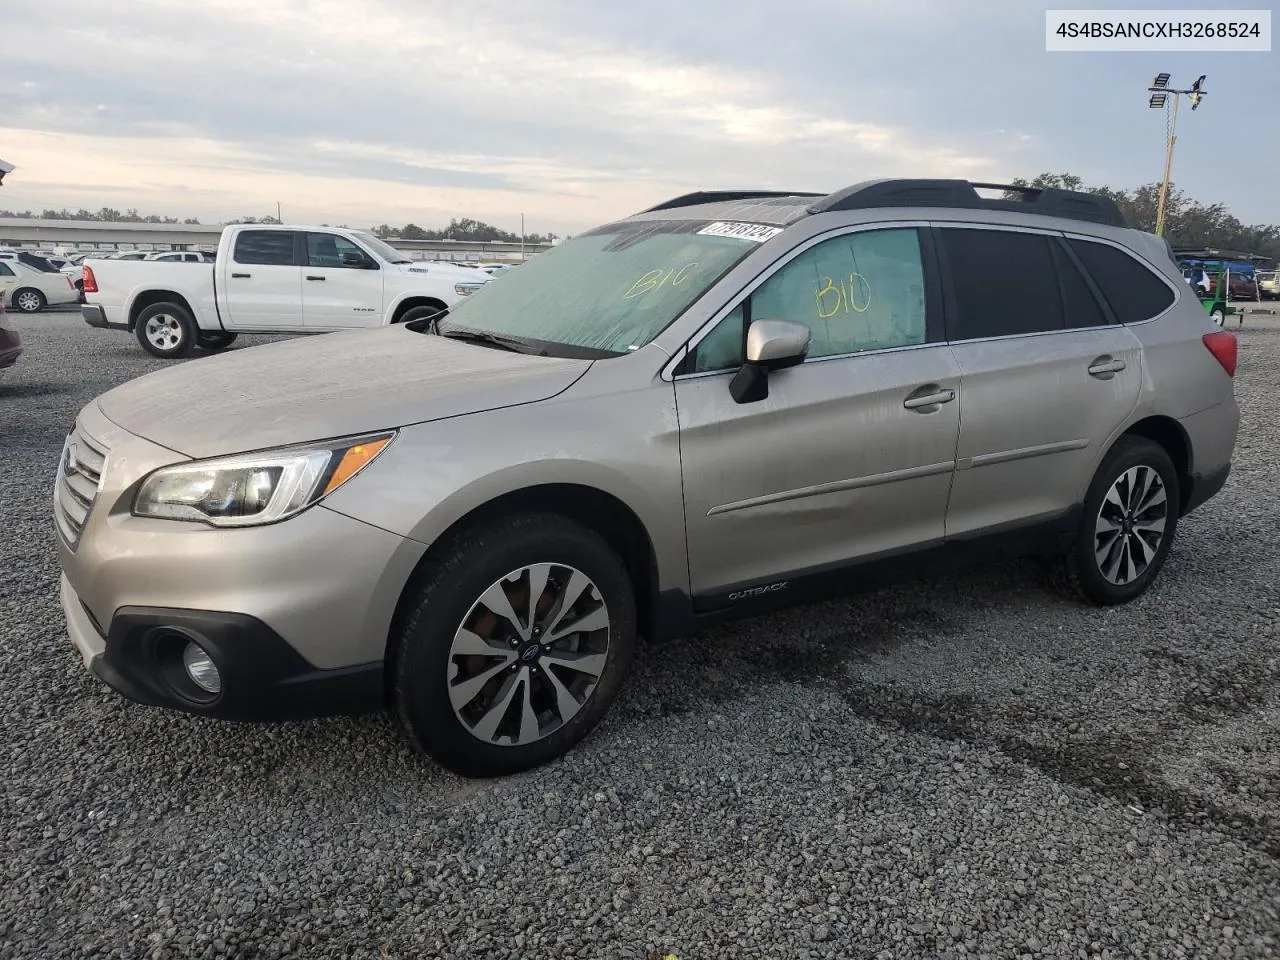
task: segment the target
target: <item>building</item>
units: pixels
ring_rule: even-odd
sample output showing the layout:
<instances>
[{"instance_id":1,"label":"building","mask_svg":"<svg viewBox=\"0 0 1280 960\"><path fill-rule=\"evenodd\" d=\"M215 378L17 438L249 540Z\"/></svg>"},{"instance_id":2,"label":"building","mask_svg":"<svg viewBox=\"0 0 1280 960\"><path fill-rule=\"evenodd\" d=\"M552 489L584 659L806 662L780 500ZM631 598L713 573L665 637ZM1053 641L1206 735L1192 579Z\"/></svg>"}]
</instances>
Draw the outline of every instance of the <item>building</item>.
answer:
<instances>
[{"instance_id":1,"label":"building","mask_svg":"<svg viewBox=\"0 0 1280 960\"><path fill-rule=\"evenodd\" d=\"M69 255L88 252L104 253L122 250L216 250L222 229L220 224L205 225L0 218L0 246ZM408 254L410 259L497 263L517 263L524 257L549 249L551 245L497 241L410 240L391 238L387 242Z\"/></svg>"}]
</instances>

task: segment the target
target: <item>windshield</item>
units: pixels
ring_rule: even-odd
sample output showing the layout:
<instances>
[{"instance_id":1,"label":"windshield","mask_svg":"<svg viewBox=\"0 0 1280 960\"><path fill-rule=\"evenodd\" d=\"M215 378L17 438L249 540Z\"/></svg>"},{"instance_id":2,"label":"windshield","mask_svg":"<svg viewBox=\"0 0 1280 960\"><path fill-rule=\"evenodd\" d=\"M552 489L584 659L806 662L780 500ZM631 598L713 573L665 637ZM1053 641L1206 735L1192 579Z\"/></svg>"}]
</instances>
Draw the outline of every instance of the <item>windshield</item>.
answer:
<instances>
[{"instance_id":1,"label":"windshield","mask_svg":"<svg viewBox=\"0 0 1280 960\"><path fill-rule=\"evenodd\" d=\"M384 260L391 263L408 263L412 262L404 252L393 247L369 233L353 231L352 235L379 257Z\"/></svg>"},{"instance_id":2,"label":"windshield","mask_svg":"<svg viewBox=\"0 0 1280 960\"><path fill-rule=\"evenodd\" d=\"M722 276L777 228L761 227L736 232L700 221L630 221L599 228L540 254L450 309L448 324L548 344L560 344L618 355L641 347L652 340Z\"/></svg>"}]
</instances>

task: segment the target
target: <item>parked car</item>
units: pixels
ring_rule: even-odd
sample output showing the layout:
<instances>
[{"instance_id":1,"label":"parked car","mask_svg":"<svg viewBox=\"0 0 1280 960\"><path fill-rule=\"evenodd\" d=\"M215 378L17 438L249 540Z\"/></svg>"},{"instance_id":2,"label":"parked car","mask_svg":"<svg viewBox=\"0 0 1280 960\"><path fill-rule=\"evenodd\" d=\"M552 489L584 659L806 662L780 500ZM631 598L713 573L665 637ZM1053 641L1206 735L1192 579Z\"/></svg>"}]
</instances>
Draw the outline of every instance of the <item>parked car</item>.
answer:
<instances>
[{"instance_id":1,"label":"parked car","mask_svg":"<svg viewBox=\"0 0 1280 960\"><path fill-rule=\"evenodd\" d=\"M640 637L659 638L874 581L885 571L918 573L997 552L1046 556L1064 585L1095 604L1121 604L1146 592L1169 555L1179 520L1223 487L1239 426L1233 390L1237 339L1211 324L1158 237L1130 229L1110 199L1055 190L1023 191L1026 201L984 200L968 181L883 181L858 184L829 195L736 193L686 195L568 240L448 312L387 328L294 340L162 370L107 392L82 410L63 453L54 507L69 635L90 670L128 698L214 717L269 720L393 706L412 744L467 776L523 770L566 752L600 720L623 683Z\"/></svg>"},{"instance_id":2,"label":"parked car","mask_svg":"<svg viewBox=\"0 0 1280 960\"><path fill-rule=\"evenodd\" d=\"M79 292L69 277L59 272L46 272L35 269L20 261L0 261L0 277L11 276L16 279L6 301L12 308L25 313L35 313L50 305L58 305L79 302Z\"/></svg>"},{"instance_id":3,"label":"parked car","mask_svg":"<svg viewBox=\"0 0 1280 960\"><path fill-rule=\"evenodd\" d=\"M444 310L480 289L491 277L449 265L412 262L404 254L368 233L347 229L269 225L232 225L223 229L215 264L177 268L148 261L136 264L91 259L83 265L86 301L81 313L90 326L133 331L144 350L159 358L183 358L197 345L214 351L229 346L239 333L309 333L397 324Z\"/></svg>"},{"instance_id":4,"label":"parked car","mask_svg":"<svg viewBox=\"0 0 1280 960\"><path fill-rule=\"evenodd\" d=\"M216 261L212 254L195 251L170 251L166 252L153 252L142 259L148 262L177 262L200 263L212 263Z\"/></svg>"},{"instance_id":5,"label":"parked car","mask_svg":"<svg viewBox=\"0 0 1280 960\"><path fill-rule=\"evenodd\" d=\"M19 333L7 318L3 303L0 303L0 370L13 366L21 355L23 351L21 338Z\"/></svg>"},{"instance_id":6,"label":"parked car","mask_svg":"<svg viewBox=\"0 0 1280 960\"><path fill-rule=\"evenodd\" d=\"M1266 300L1280 300L1280 271L1259 271L1256 275L1260 298Z\"/></svg>"},{"instance_id":7,"label":"parked car","mask_svg":"<svg viewBox=\"0 0 1280 960\"><path fill-rule=\"evenodd\" d=\"M19 263L31 269L41 272L55 273L60 271L45 256L29 251L22 251L4 247L0 252L0 262Z\"/></svg>"}]
</instances>

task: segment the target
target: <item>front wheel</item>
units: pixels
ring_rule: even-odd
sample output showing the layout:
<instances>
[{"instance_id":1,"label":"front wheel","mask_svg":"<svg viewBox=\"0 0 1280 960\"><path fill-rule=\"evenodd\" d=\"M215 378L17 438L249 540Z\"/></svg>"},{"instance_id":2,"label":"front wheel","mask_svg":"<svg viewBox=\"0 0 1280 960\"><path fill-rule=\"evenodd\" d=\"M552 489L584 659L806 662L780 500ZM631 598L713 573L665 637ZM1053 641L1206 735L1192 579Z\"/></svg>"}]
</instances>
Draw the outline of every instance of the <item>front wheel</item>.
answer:
<instances>
[{"instance_id":1,"label":"front wheel","mask_svg":"<svg viewBox=\"0 0 1280 960\"><path fill-rule=\"evenodd\" d=\"M443 305L424 305L411 308L394 322L398 324L404 324L416 320L436 315L446 309Z\"/></svg>"},{"instance_id":2,"label":"front wheel","mask_svg":"<svg viewBox=\"0 0 1280 960\"><path fill-rule=\"evenodd\" d=\"M1124 436L1112 448L1097 471L1085 499L1080 526L1070 550L1055 562L1055 572L1078 594L1098 605L1113 605L1131 601L1147 590L1161 569L1172 546L1179 517L1180 492L1177 472L1167 452L1154 441L1138 436Z\"/></svg>"},{"instance_id":3,"label":"front wheel","mask_svg":"<svg viewBox=\"0 0 1280 960\"><path fill-rule=\"evenodd\" d=\"M200 332L197 337L197 343L200 348L210 351L220 351L229 347L237 339L237 333L222 331Z\"/></svg>"},{"instance_id":4,"label":"front wheel","mask_svg":"<svg viewBox=\"0 0 1280 960\"><path fill-rule=\"evenodd\" d=\"M41 311L47 304L46 298L40 290L32 288L20 288L13 294L12 303L16 309L25 313L35 313Z\"/></svg>"},{"instance_id":5,"label":"front wheel","mask_svg":"<svg viewBox=\"0 0 1280 960\"><path fill-rule=\"evenodd\" d=\"M626 565L598 534L566 518L546 514L508 517L469 530L450 545L412 601L393 665L396 710L410 742L444 766L464 776L485 777L515 773L547 762L569 751L605 715L630 667L637 641L636 604Z\"/></svg>"},{"instance_id":6,"label":"front wheel","mask_svg":"<svg viewBox=\"0 0 1280 960\"><path fill-rule=\"evenodd\" d=\"M150 305L139 314L135 326L135 334L141 346L150 354L161 359L176 359L184 357L190 353L196 343L196 326L189 312L178 304L165 302Z\"/></svg>"}]
</instances>

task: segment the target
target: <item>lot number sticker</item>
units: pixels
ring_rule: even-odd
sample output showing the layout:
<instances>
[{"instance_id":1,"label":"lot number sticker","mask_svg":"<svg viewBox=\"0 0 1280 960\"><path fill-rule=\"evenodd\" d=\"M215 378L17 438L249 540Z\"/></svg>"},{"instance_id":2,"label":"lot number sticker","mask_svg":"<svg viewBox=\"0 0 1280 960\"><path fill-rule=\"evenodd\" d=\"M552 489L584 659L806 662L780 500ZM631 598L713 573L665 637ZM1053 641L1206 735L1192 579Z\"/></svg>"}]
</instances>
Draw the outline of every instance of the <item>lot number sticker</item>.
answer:
<instances>
[{"instance_id":1,"label":"lot number sticker","mask_svg":"<svg viewBox=\"0 0 1280 960\"><path fill-rule=\"evenodd\" d=\"M740 239L759 243L763 243L782 232L782 228L753 223L737 222L714 222L698 231L699 235L719 236Z\"/></svg>"}]
</instances>

